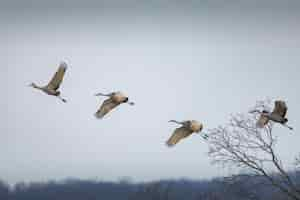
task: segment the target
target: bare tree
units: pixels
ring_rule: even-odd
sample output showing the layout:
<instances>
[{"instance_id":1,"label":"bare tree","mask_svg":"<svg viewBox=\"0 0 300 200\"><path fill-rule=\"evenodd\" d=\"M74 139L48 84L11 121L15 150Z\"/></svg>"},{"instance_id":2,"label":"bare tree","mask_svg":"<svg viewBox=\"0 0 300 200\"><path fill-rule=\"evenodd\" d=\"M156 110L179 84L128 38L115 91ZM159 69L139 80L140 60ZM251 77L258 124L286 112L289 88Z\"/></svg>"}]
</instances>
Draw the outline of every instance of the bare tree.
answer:
<instances>
[{"instance_id":1,"label":"bare tree","mask_svg":"<svg viewBox=\"0 0 300 200\"><path fill-rule=\"evenodd\" d=\"M171 191L172 183L154 182L152 182L144 185L140 188L130 197L128 198L131 200L139 199L160 200L169 200Z\"/></svg>"},{"instance_id":2,"label":"bare tree","mask_svg":"<svg viewBox=\"0 0 300 200\"><path fill-rule=\"evenodd\" d=\"M257 128L256 123L259 117L259 114L248 114L240 114L232 115L228 124L224 126L220 126L214 129L208 131L210 138L209 142L210 146L209 155L212 159L214 163L222 164L224 166L237 167L241 169L247 169L250 174L262 176L272 185L276 187L291 198L291 199L300 200L300 188L298 188L284 168L282 163L275 150L277 138L273 133L273 123L269 122L263 129ZM257 102L257 103L254 109L264 110L262 109L270 110L271 101L269 100Z\"/></svg>"}]
</instances>

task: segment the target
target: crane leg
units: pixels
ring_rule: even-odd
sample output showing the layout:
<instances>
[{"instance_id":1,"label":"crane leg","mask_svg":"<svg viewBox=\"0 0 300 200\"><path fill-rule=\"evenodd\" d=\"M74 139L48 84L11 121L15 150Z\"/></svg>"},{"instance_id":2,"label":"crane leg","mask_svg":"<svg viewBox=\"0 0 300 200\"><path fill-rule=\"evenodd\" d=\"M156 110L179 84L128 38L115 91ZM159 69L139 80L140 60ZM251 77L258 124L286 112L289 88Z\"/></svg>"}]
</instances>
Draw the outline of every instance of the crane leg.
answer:
<instances>
[{"instance_id":1,"label":"crane leg","mask_svg":"<svg viewBox=\"0 0 300 200\"><path fill-rule=\"evenodd\" d=\"M206 140L208 140L208 136L209 135L205 134L201 136L203 137L202 138Z\"/></svg>"},{"instance_id":2,"label":"crane leg","mask_svg":"<svg viewBox=\"0 0 300 200\"><path fill-rule=\"evenodd\" d=\"M136 104L133 102L128 102L128 104L132 106Z\"/></svg>"},{"instance_id":3,"label":"crane leg","mask_svg":"<svg viewBox=\"0 0 300 200\"><path fill-rule=\"evenodd\" d=\"M293 127L289 126L285 124L282 125L290 129L291 130L293 130Z\"/></svg>"},{"instance_id":4,"label":"crane leg","mask_svg":"<svg viewBox=\"0 0 300 200\"><path fill-rule=\"evenodd\" d=\"M60 96L56 96L65 103L68 101Z\"/></svg>"}]
</instances>

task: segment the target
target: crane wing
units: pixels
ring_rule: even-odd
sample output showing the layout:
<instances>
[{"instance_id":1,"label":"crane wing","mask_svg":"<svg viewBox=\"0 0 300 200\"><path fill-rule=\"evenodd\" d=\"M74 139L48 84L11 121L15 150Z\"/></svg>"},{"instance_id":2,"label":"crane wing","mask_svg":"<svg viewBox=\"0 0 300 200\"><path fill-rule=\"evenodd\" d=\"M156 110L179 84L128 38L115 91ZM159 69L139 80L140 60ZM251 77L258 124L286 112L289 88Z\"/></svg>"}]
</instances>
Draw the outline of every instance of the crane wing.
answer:
<instances>
[{"instance_id":1,"label":"crane wing","mask_svg":"<svg viewBox=\"0 0 300 200\"><path fill-rule=\"evenodd\" d=\"M256 122L257 127L262 128L267 124L269 120L266 116L260 115L260 117L257 122L257 124Z\"/></svg>"},{"instance_id":2,"label":"crane wing","mask_svg":"<svg viewBox=\"0 0 300 200\"><path fill-rule=\"evenodd\" d=\"M56 90L58 89L63 80L63 78L67 68L67 64L65 62L61 62L58 69L47 86L49 89Z\"/></svg>"},{"instance_id":3,"label":"crane wing","mask_svg":"<svg viewBox=\"0 0 300 200\"><path fill-rule=\"evenodd\" d=\"M275 101L275 105L274 109L272 113L275 113L279 115L284 118L286 114L287 110L287 107L285 102L283 101Z\"/></svg>"},{"instance_id":4,"label":"crane wing","mask_svg":"<svg viewBox=\"0 0 300 200\"><path fill-rule=\"evenodd\" d=\"M176 144L182 139L186 137L187 137L192 134L192 131L184 127L182 127L175 129L175 130L170 138L166 141L166 145L170 147L174 146Z\"/></svg>"},{"instance_id":5,"label":"crane wing","mask_svg":"<svg viewBox=\"0 0 300 200\"><path fill-rule=\"evenodd\" d=\"M105 115L113 109L119 105L121 104L119 103L117 103L110 98L106 100L105 100L99 109L95 114L95 117L98 118L103 118L104 116Z\"/></svg>"}]
</instances>

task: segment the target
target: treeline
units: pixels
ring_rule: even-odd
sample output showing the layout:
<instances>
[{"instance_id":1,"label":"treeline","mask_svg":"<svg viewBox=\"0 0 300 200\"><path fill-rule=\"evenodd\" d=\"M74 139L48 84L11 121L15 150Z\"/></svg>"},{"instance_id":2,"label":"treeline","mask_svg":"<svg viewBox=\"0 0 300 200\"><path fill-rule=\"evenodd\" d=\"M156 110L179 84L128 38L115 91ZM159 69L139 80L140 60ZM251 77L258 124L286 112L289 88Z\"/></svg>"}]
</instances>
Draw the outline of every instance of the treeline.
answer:
<instances>
[{"instance_id":1,"label":"treeline","mask_svg":"<svg viewBox=\"0 0 300 200\"><path fill-rule=\"evenodd\" d=\"M239 175L230 177L214 179L209 181L174 180L170 180L142 183L134 183L124 180L116 183L112 182L92 181L75 180L75 179L58 182L52 181L45 183L19 183L10 188L5 182L0 182L0 200L184 200L263 200L267 199L278 200L287 200L287 197L270 185L267 182L262 176ZM291 175L300 184L300 173L296 172Z\"/></svg>"}]
</instances>

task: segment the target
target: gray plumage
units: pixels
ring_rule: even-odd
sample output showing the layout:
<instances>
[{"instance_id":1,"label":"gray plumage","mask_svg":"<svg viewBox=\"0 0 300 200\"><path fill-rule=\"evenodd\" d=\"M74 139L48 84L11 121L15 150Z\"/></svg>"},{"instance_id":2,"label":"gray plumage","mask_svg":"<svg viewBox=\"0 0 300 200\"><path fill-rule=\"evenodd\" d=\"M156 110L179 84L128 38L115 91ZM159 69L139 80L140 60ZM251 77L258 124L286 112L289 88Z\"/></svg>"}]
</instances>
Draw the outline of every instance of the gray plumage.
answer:
<instances>
[{"instance_id":1,"label":"gray plumage","mask_svg":"<svg viewBox=\"0 0 300 200\"><path fill-rule=\"evenodd\" d=\"M104 117L105 115L118 106L123 103L127 103L130 105L134 105L134 103L133 102L129 102L129 98L120 92L113 92L109 94L106 94L98 93L94 96L105 96L109 97L109 98L105 100L95 114L95 117L100 119Z\"/></svg>"},{"instance_id":2,"label":"gray plumage","mask_svg":"<svg viewBox=\"0 0 300 200\"><path fill-rule=\"evenodd\" d=\"M67 69L67 65L65 62L61 62L58 68L58 69L52 78L46 86L39 86L34 83L30 83L32 84L28 85L36 89L40 90L49 95L55 96L57 97L64 102L66 102L66 100L60 96L61 92L59 91L58 90L63 80L65 73Z\"/></svg>"},{"instance_id":3,"label":"gray plumage","mask_svg":"<svg viewBox=\"0 0 300 200\"><path fill-rule=\"evenodd\" d=\"M287 109L288 109L286 104L284 101L278 100L274 102L274 108L272 112L267 111L265 110L261 111L257 110L251 111L251 113L257 112L260 113L260 116L257 122L257 126L261 128L263 128L270 120L274 122L279 123L288 128L291 130L293 129L293 128L287 125L288 120L286 117Z\"/></svg>"},{"instance_id":4,"label":"gray plumage","mask_svg":"<svg viewBox=\"0 0 300 200\"><path fill-rule=\"evenodd\" d=\"M195 120L191 120L180 122L174 120L170 120L169 122L173 122L182 125L181 127L175 129L175 130L170 138L166 141L166 145L169 147L171 147L177 144L180 140L189 136L194 133L198 133L203 129L203 125L197 121Z\"/></svg>"}]
</instances>

